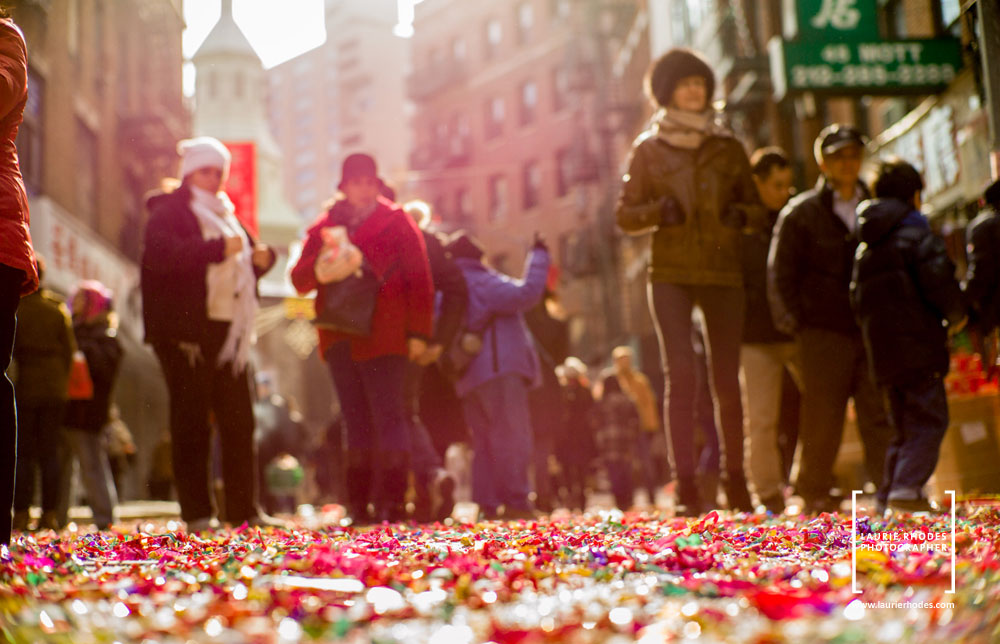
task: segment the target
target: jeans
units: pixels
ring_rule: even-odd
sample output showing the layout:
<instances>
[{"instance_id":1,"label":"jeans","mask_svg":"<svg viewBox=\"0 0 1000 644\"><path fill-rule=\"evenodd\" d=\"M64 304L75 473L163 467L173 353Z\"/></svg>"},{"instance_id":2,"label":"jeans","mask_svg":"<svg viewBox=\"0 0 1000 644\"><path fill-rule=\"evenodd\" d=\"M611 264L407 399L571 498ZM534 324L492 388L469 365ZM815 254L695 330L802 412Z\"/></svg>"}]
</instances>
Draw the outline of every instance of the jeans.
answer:
<instances>
[{"instance_id":1,"label":"jeans","mask_svg":"<svg viewBox=\"0 0 1000 644\"><path fill-rule=\"evenodd\" d=\"M216 366L216 358L228 331L228 323L209 322L202 348L203 359L192 364L185 353L175 344L158 344L154 346L165 377L170 397L170 426L174 477L182 517L186 522L213 517L211 467L213 434L218 432L225 499L222 519L238 525L258 514L255 484L257 467L253 435L255 423L252 409L251 386L248 368L234 375L230 364ZM214 415L214 432L209 415Z\"/></svg>"},{"instance_id":2,"label":"jeans","mask_svg":"<svg viewBox=\"0 0 1000 644\"><path fill-rule=\"evenodd\" d=\"M16 325L16 313L20 299L20 289L24 279L24 272L0 263L0 544L9 544L12 526L12 509L14 496L17 434L17 418L13 385L5 373L11 361Z\"/></svg>"},{"instance_id":3,"label":"jeans","mask_svg":"<svg viewBox=\"0 0 1000 644\"><path fill-rule=\"evenodd\" d=\"M72 451L78 461L81 480L88 504L91 508L95 524L101 529L105 529L113 523L114 508L118 503L117 495L103 437L100 433L83 430L67 430L66 435Z\"/></svg>"},{"instance_id":4,"label":"jeans","mask_svg":"<svg viewBox=\"0 0 1000 644\"><path fill-rule=\"evenodd\" d=\"M785 367L790 368L795 376L799 375L796 344L789 342L777 343L748 343L741 347L742 377L749 466L752 483L761 499L781 495L783 479L781 460L778 443L778 427L781 410L782 388Z\"/></svg>"},{"instance_id":5,"label":"jeans","mask_svg":"<svg viewBox=\"0 0 1000 644\"><path fill-rule=\"evenodd\" d=\"M463 398L463 410L473 438L473 500L482 508L493 512L501 503L509 509L529 510L529 492L528 467L532 460L533 434L528 406L527 385L522 375L512 373L499 376L481 385Z\"/></svg>"},{"instance_id":6,"label":"jeans","mask_svg":"<svg viewBox=\"0 0 1000 644\"><path fill-rule=\"evenodd\" d=\"M431 480L436 472L443 467L443 460L436 450L427 428L420 419L420 389L425 369L414 363L408 363L406 369L405 391L406 395L407 409L410 420L409 426L411 451L410 460L411 468L416 478L425 484Z\"/></svg>"},{"instance_id":7,"label":"jeans","mask_svg":"<svg viewBox=\"0 0 1000 644\"><path fill-rule=\"evenodd\" d=\"M883 480L886 452L893 435L884 406L882 396L871 377L860 334L850 335L818 328L807 328L800 331L798 338L802 371L802 394L797 471L793 473L797 492L808 502L827 498L833 482L833 467L842 441L847 401L853 398L857 415L858 430L864 448L866 467L870 480L878 484Z\"/></svg>"},{"instance_id":8,"label":"jeans","mask_svg":"<svg viewBox=\"0 0 1000 644\"><path fill-rule=\"evenodd\" d=\"M65 400L55 399L26 401L19 398L17 405L19 424L18 441L18 459L15 484L14 511L27 511L34 501L36 471L40 474L42 511L57 511L61 486L60 482L62 469L58 452L62 436L60 431L65 411Z\"/></svg>"},{"instance_id":9,"label":"jeans","mask_svg":"<svg viewBox=\"0 0 1000 644\"><path fill-rule=\"evenodd\" d=\"M895 438L887 450L884 482L879 491L879 500L884 503L890 500L915 500L924 497L923 488L936 468L941 444L947 430L949 421L946 392L942 377L929 377L903 386L890 386L885 391L891 421L895 430Z\"/></svg>"},{"instance_id":10,"label":"jeans","mask_svg":"<svg viewBox=\"0 0 1000 644\"><path fill-rule=\"evenodd\" d=\"M742 287L687 285L657 282L649 285L648 294L661 351L661 357L666 378L666 416L671 462L676 476L681 480L692 480L696 475L694 437L696 389L696 358L692 340L692 311L695 304L701 309L705 322L706 347L715 412L724 450L726 471L743 475L743 415L739 383L739 349L742 332L744 301Z\"/></svg>"}]
</instances>

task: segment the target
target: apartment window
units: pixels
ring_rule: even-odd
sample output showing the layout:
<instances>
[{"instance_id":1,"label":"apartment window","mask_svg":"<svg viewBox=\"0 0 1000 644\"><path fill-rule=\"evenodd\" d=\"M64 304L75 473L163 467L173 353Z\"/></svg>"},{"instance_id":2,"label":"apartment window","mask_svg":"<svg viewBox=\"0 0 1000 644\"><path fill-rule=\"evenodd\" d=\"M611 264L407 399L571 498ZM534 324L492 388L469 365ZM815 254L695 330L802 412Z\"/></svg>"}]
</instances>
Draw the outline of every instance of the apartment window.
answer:
<instances>
[{"instance_id":1,"label":"apartment window","mask_svg":"<svg viewBox=\"0 0 1000 644\"><path fill-rule=\"evenodd\" d=\"M77 159L75 175L77 179L77 210L82 220L91 224L96 224L97 202L97 168L98 164L97 149L97 138L94 132L82 121L78 119L76 125L76 143Z\"/></svg>"},{"instance_id":2,"label":"apartment window","mask_svg":"<svg viewBox=\"0 0 1000 644\"><path fill-rule=\"evenodd\" d=\"M508 212L508 185L505 177L501 175L494 175L489 178L489 196L490 200L489 205L488 218L491 223L500 223L506 220Z\"/></svg>"},{"instance_id":3,"label":"apartment window","mask_svg":"<svg viewBox=\"0 0 1000 644\"><path fill-rule=\"evenodd\" d=\"M494 57L497 53L502 39L502 26L500 20L496 18L488 20L485 27L486 45L486 55L487 59Z\"/></svg>"},{"instance_id":4,"label":"apartment window","mask_svg":"<svg viewBox=\"0 0 1000 644\"><path fill-rule=\"evenodd\" d=\"M45 92L44 80L37 76L29 67L28 76L29 92L23 115L23 121L19 128L16 143L22 175L27 189L30 194L39 194L42 190L43 111Z\"/></svg>"},{"instance_id":5,"label":"apartment window","mask_svg":"<svg viewBox=\"0 0 1000 644\"><path fill-rule=\"evenodd\" d=\"M317 174L315 170L311 168L303 168L296 173L295 177L295 181L298 186L304 187L304 185L315 181Z\"/></svg>"},{"instance_id":6,"label":"apartment window","mask_svg":"<svg viewBox=\"0 0 1000 644\"><path fill-rule=\"evenodd\" d=\"M550 14L555 18L565 18L569 16L570 12L570 0L550 0Z\"/></svg>"},{"instance_id":7,"label":"apartment window","mask_svg":"<svg viewBox=\"0 0 1000 644\"><path fill-rule=\"evenodd\" d=\"M565 196L569 191L572 184L572 168L570 151L567 147L557 151L556 156L556 188L558 196Z\"/></svg>"},{"instance_id":8,"label":"apartment window","mask_svg":"<svg viewBox=\"0 0 1000 644\"><path fill-rule=\"evenodd\" d=\"M536 116L538 101L538 89L536 84L532 81L527 81L521 87L521 98L520 123L524 125L531 123L535 120Z\"/></svg>"},{"instance_id":9,"label":"apartment window","mask_svg":"<svg viewBox=\"0 0 1000 644\"><path fill-rule=\"evenodd\" d=\"M496 137L502 134L504 117L504 100L499 97L495 97L486 104L486 122L485 133L487 139Z\"/></svg>"},{"instance_id":10,"label":"apartment window","mask_svg":"<svg viewBox=\"0 0 1000 644\"><path fill-rule=\"evenodd\" d=\"M537 161L529 161L523 167L522 171L523 193L522 203L525 210L531 209L537 206L540 202L541 182L541 171Z\"/></svg>"},{"instance_id":11,"label":"apartment window","mask_svg":"<svg viewBox=\"0 0 1000 644\"><path fill-rule=\"evenodd\" d=\"M532 5L527 1L519 4L517 8L518 44L524 44L530 41L532 31L534 23L534 14Z\"/></svg>"},{"instance_id":12,"label":"apartment window","mask_svg":"<svg viewBox=\"0 0 1000 644\"><path fill-rule=\"evenodd\" d=\"M946 30L957 21L961 14L961 0L940 0L940 11L942 27Z\"/></svg>"},{"instance_id":13,"label":"apartment window","mask_svg":"<svg viewBox=\"0 0 1000 644\"><path fill-rule=\"evenodd\" d=\"M554 69L552 73L553 97L553 105L554 111L560 111L569 105L570 91L570 82L568 70L565 67L561 66Z\"/></svg>"},{"instance_id":14,"label":"apartment window","mask_svg":"<svg viewBox=\"0 0 1000 644\"><path fill-rule=\"evenodd\" d=\"M455 199L458 218L461 220L472 216L473 209L470 192L465 188L460 188L456 193Z\"/></svg>"}]
</instances>

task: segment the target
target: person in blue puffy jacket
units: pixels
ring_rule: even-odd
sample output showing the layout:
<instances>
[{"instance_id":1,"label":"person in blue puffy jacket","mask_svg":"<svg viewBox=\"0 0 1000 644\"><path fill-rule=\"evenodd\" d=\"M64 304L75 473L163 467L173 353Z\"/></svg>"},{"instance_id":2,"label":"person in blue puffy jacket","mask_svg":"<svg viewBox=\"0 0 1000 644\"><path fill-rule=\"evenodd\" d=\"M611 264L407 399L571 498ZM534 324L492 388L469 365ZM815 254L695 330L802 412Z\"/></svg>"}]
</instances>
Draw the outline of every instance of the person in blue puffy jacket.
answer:
<instances>
[{"instance_id":1,"label":"person in blue puffy jacket","mask_svg":"<svg viewBox=\"0 0 1000 644\"><path fill-rule=\"evenodd\" d=\"M522 315L538 303L543 295L550 262L548 247L537 234L527 260L524 276L521 280L503 274L485 265L483 247L468 234L459 231L449 242L447 249L462 272L468 287L469 298L466 314L466 331L481 334L482 346L456 384L456 391L462 400L464 414L472 435L474 452L473 469L473 498L486 518L496 517L499 507L503 505L505 519L528 518L532 516L528 470L532 457L532 430L528 401L528 390L541 382L539 359Z\"/></svg>"}]
</instances>

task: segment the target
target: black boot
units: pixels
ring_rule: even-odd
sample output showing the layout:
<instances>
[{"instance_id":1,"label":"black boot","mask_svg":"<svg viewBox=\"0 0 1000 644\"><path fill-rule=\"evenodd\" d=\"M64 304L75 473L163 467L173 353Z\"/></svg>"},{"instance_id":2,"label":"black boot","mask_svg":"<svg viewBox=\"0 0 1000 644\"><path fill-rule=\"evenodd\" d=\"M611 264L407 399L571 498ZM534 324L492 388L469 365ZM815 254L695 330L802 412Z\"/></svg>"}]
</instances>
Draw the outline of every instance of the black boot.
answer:
<instances>
[{"instance_id":1,"label":"black boot","mask_svg":"<svg viewBox=\"0 0 1000 644\"><path fill-rule=\"evenodd\" d=\"M705 511L715 509L718 505L717 499L720 476L718 470L709 470L701 473L698 477L699 492Z\"/></svg>"},{"instance_id":2,"label":"black boot","mask_svg":"<svg viewBox=\"0 0 1000 644\"><path fill-rule=\"evenodd\" d=\"M373 480L372 450L349 450L346 456L347 465L345 469L345 484L347 496L347 509L354 525L365 525L371 523L372 518L368 508Z\"/></svg>"},{"instance_id":3,"label":"black boot","mask_svg":"<svg viewBox=\"0 0 1000 644\"><path fill-rule=\"evenodd\" d=\"M750 495L748 491L746 478L742 472L727 472L725 484L725 489L729 508L733 511L746 512L753 513L754 507Z\"/></svg>"},{"instance_id":4,"label":"black boot","mask_svg":"<svg viewBox=\"0 0 1000 644\"><path fill-rule=\"evenodd\" d=\"M677 479L677 490L675 508L675 514L678 516L686 516L695 517L701 514L702 509L698 487L695 477Z\"/></svg>"},{"instance_id":5,"label":"black boot","mask_svg":"<svg viewBox=\"0 0 1000 644\"><path fill-rule=\"evenodd\" d=\"M409 471L409 452L402 450L383 450L381 454L379 465L379 475L380 483L376 511L376 518L380 521L397 522L406 520L405 498L408 485Z\"/></svg>"}]
</instances>

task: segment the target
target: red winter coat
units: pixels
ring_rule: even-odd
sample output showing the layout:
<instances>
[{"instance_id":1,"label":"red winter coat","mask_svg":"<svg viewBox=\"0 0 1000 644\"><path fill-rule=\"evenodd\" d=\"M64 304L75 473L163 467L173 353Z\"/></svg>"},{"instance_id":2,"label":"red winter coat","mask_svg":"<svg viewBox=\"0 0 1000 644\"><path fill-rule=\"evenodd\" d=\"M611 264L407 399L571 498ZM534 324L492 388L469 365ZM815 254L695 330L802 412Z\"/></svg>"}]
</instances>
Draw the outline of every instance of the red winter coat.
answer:
<instances>
[{"instance_id":1,"label":"red winter coat","mask_svg":"<svg viewBox=\"0 0 1000 644\"><path fill-rule=\"evenodd\" d=\"M10 20L0 20L0 263L24 271L26 277L21 286L22 295L30 293L37 289L38 283L30 237L27 195L19 168L15 140L27 98L27 59L24 39L19 29Z\"/></svg>"},{"instance_id":2,"label":"red winter coat","mask_svg":"<svg viewBox=\"0 0 1000 644\"><path fill-rule=\"evenodd\" d=\"M358 247L375 273L384 279L376 301L371 336L361 337L318 328L321 356L325 356L328 348L338 341L349 340L351 344L351 358L356 361L363 361L386 355L408 355L407 338L418 337L427 340L432 334L433 286L424 240L414 222L395 203L379 198L375 211L355 230L349 234L350 241ZM318 288L314 267L322 247L321 228L346 224L343 210L332 208L320 215L308 230L301 257L291 272L292 283L301 295Z\"/></svg>"}]
</instances>

